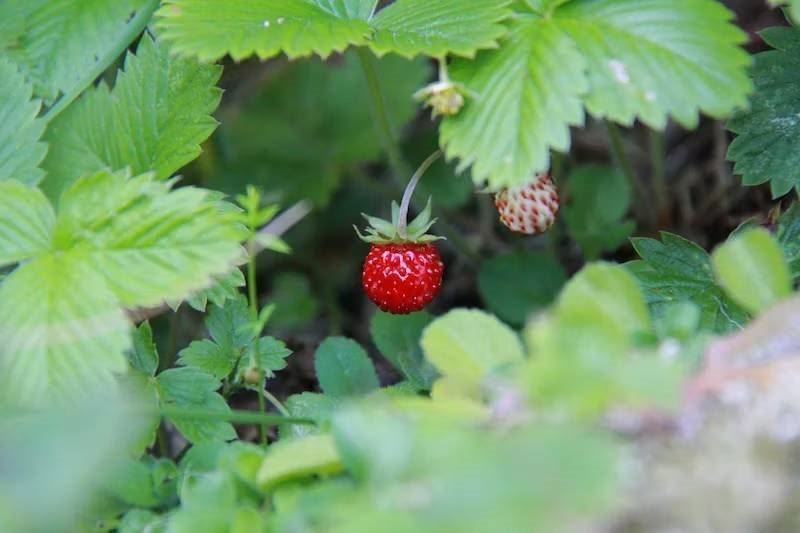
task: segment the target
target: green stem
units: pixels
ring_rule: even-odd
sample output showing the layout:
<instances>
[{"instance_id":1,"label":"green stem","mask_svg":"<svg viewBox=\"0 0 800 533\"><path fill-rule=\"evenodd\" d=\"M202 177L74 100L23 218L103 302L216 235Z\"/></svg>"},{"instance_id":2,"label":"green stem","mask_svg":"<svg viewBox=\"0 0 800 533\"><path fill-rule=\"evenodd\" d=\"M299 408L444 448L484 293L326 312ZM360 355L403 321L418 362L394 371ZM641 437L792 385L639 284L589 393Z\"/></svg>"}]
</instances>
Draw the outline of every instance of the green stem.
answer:
<instances>
[{"instance_id":1,"label":"green stem","mask_svg":"<svg viewBox=\"0 0 800 533\"><path fill-rule=\"evenodd\" d=\"M62 97L43 114L45 121L50 121L58 115L85 91L130 45L134 40L146 27L159 4L159 0L148 0L146 4L142 6L106 54L99 58L92 69L61 96Z\"/></svg>"},{"instance_id":2,"label":"green stem","mask_svg":"<svg viewBox=\"0 0 800 533\"><path fill-rule=\"evenodd\" d=\"M638 180L625 150L621 134L617 125L607 120L606 125L609 136L611 152L616 163L622 171L634 190L639 200L634 203L640 216L646 219L650 220L650 213L642 207L645 205L649 195L643 184Z\"/></svg>"},{"instance_id":3,"label":"green stem","mask_svg":"<svg viewBox=\"0 0 800 533\"><path fill-rule=\"evenodd\" d=\"M404 188L402 177L411 174L410 166L406 163L393 132L373 58L366 48L357 48L358 54L367 83L370 95L370 102L372 111L383 146L388 156L394 179L400 189ZM480 257L469 245L456 228L439 216L437 227L446 239L463 255L472 261L478 261Z\"/></svg>"},{"instance_id":4,"label":"green stem","mask_svg":"<svg viewBox=\"0 0 800 533\"><path fill-rule=\"evenodd\" d=\"M259 314L258 303L256 259L257 251L254 237L248 241L247 287L248 291L248 299L251 321L254 325L258 322ZM259 411L262 415L266 415L266 406L264 398L262 394L265 384L263 377L257 392ZM259 352L260 331L257 331L253 343L253 349L251 366L258 368L257 360ZM262 422L259 428L260 439L263 446L268 445L268 429L267 424ZM255 235L256 227L251 227L254 236Z\"/></svg>"},{"instance_id":5,"label":"green stem","mask_svg":"<svg viewBox=\"0 0 800 533\"><path fill-rule=\"evenodd\" d=\"M407 217L411 199L414 191L421 178L434 162L438 160L442 154L441 150L437 150L427 158L420 166L414 174L405 189L403 195L399 211L398 224L398 232L401 238L407 238Z\"/></svg>"},{"instance_id":6,"label":"green stem","mask_svg":"<svg viewBox=\"0 0 800 533\"><path fill-rule=\"evenodd\" d=\"M272 394L265 388L263 388L263 395L283 416L287 418L291 418L291 414L281 402Z\"/></svg>"},{"instance_id":7,"label":"green stem","mask_svg":"<svg viewBox=\"0 0 800 533\"><path fill-rule=\"evenodd\" d=\"M234 423L253 424L276 425L287 423L301 425L315 425L314 421L305 418L274 415L251 411L235 410L223 411L211 410L199 408L190 408L170 406L161 406L158 412L160 416L172 418L180 418L207 421L225 421Z\"/></svg>"},{"instance_id":8,"label":"green stem","mask_svg":"<svg viewBox=\"0 0 800 533\"><path fill-rule=\"evenodd\" d=\"M410 168L405 162L394 134L386 107L385 101L376 69L373 57L366 48L360 47L357 50L370 95L370 101L372 112L378 128L378 132L381 137L382 143L387 154L395 179L399 180L411 173Z\"/></svg>"}]
</instances>

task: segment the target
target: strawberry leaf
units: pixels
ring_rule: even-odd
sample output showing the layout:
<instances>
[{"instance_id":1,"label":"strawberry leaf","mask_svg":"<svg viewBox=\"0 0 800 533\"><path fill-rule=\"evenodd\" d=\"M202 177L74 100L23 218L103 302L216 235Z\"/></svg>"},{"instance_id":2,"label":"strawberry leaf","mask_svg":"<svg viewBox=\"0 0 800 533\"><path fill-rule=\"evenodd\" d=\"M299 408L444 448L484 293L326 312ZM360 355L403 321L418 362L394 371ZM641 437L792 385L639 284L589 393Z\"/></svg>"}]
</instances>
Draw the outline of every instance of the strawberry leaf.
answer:
<instances>
[{"instance_id":1,"label":"strawberry leaf","mask_svg":"<svg viewBox=\"0 0 800 533\"><path fill-rule=\"evenodd\" d=\"M642 260L628 263L627 267L637 278L642 287L648 304L655 317L660 317L667 308L677 302L688 301L697 305L701 311L701 327L719 333L723 333L741 328L748 318L747 313L734 303L715 282L709 254L696 244L676 235L664 232L661 241L647 238L636 238L631 241Z\"/></svg>"},{"instance_id":2,"label":"strawberry leaf","mask_svg":"<svg viewBox=\"0 0 800 533\"><path fill-rule=\"evenodd\" d=\"M508 8L511 0L502 0L490 2L472 2L466 3L461 0L398 0L379 12L369 23L375 31L369 45L379 56L390 52L409 57L421 54L442 58L449 54L473 58L477 50L497 47L497 40L506 33L507 29L501 22L512 13Z\"/></svg>"},{"instance_id":3,"label":"strawberry leaf","mask_svg":"<svg viewBox=\"0 0 800 533\"><path fill-rule=\"evenodd\" d=\"M50 103L61 93L69 91L77 85L103 61L111 61L121 47L129 43L119 43L119 38L134 30L136 24L143 24L142 19L148 19L158 3L151 0L60 0L56 2L45 0L27 0L23 2L0 2L0 19L10 18L17 21L17 35L9 40L7 53L16 61L34 82L36 93Z\"/></svg>"},{"instance_id":4,"label":"strawberry leaf","mask_svg":"<svg viewBox=\"0 0 800 533\"><path fill-rule=\"evenodd\" d=\"M179 59L169 54L167 48L146 35L141 41L136 54L127 55L124 71L119 74L113 90L102 84L86 93L82 98L63 112L49 125L46 138L52 145L44 164L48 174L42 185L50 197L54 199L80 176L106 168L114 170L130 167L134 174L154 171L158 179L165 179L200 154L200 144L215 130L216 122L210 115L217 107L222 92L214 86L222 71L218 66L202 65L193 60Z\"/></svg>"},{"instance_id":5,"label":"strawberry leaf","mask_svg":"<svg viewBox=\"0 0 800 533\"><path fill-rule=\"evenodd\" d=\"M663 129L670 116L689 129L697 126L699 110L717 118L725 117L733 111L747 106L747 97L752 88L745 71L750 62L748 54L739 46L747 41L747 34L731 23L733 14L715 0L574 0L559 7L554 13L556 24L572 38L587 62L590 90L585 97L586 107L592 115L629 125L637 119L654 128Z\"/></svg>"},{"instance_id":6,"label":"strawberry leaf","mask_svg":"<svg viewBox=\"0 0 800 533\"><path fill-rule=\"evenodd\" d=\"M471 166L473 180L479 184L487 180L491 188L496 189L524 182L535 172L549 167L551 148L565 152L570 146L569 125L583 125L584 115L580 96L589 89L584 71L585 63L572 40L551 20L527 16L513 19L509 34L501 41L499 50L481 52L474 61L456 61L451 68L452 77L476 94L458 115L447 117L442 123L440 139L448 158L460 158L459 171Z\"/></svg>"},{"instance_id":7,"label":"strawberry leaf","mask_svg":"<svg viewBox=\"0 0 800 533\"><path fill-rule=\"evenodd\" d=\"M12 181L0 182L0 267L28 259L46 251L50 248L53 228L55 224L55 214L51 205L44 195L37 189Z\"/></svg>"},{"instance_id":8,"label":"strawberry leaf","mask_svg":"<svg viewBox=\"0 0 800 533\"><path fill-rule=\"evenodd\" d=\"M0 101L0 152L0 180L13 179L29 184L36 184L45 176L39 166L47 151L46 143L40 142L45 126L44 120L36 118L41 106L40 101L32 99L32 87L13 63L0 55L0 94L4 95Z\"/></svg>"},{"instance_id":9,"label":"strawberry leaf","mask_svg":"<svg viewBox=\"0 0 800 533\"><path fill-rule=\"evenodd\" d=\"M798 70L800 66L800 30L792 28L771 28L762 32L763 39L775 49L755 55L753 77L757 88L749 110L739 113L728 124L728 128L739 136L729 146L728 159L735 161L734 171L742 176L744 185L758 185L769 181L773 197L778 197L787 193L794 187L800 186L800 144L797 139L800 134L800 90Z\"/></svg>"},{"instance_id":10,"label":"strawberry leaf","mask_svg":"<svg viewBox=\"0 0 800 533\"><path fill-rule=\"evenodd\" d=\"M366 20L372 12L377 0L224 0L167 0L156 14L159 33L169 43L174 51L182 55L193 55L205 61L217 60L227 54L237 61L255 55L264 59L283 53L292 58L317 54L324 58L336 51L341 52L349 45L360 45L366 42L370 29Z\"/></svg>"},{"instance_id":11,"label":"strawberry leaf","mask_svg":"<svg viewBox=\"0 0 800 533\"><path fill-rule=\"evenodd\" d=\"M373 364L367 354L361 346L353 340L342 337L329 337L322 342L315 353L315 370L321 387L324 392L332 396L355 396L365 394L379 387L378 378Z\"/></svg>"}]
</instances>

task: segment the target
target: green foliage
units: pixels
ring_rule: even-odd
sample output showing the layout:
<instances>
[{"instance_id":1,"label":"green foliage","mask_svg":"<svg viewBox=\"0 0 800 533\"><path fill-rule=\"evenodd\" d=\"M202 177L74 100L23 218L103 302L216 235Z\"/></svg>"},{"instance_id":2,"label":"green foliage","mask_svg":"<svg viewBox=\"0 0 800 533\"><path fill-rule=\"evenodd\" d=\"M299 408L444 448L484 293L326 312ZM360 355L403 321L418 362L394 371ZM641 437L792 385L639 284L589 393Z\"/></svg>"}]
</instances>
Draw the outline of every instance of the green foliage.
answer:
<instances>
[{"instance_id":1,"label":"green foliage","mask_svg":"<svg viewBox=\"0 0 800 533\"><path fill-rule=\"evenodd\" d=\"M784 213L780 217L778 221L777 239L782 248L784 257L789 265L793 279L796 280L800 277L800 204L794 202L791 207Z\"/></svg>"},{"instance_id":2,"label":"green foliage","mask_svg":"<svg viewBox=\"0 0 800 533\"><path fill-rule=\"evenodd\" d=\"M454 63L451 73L453 78L478 95L459 114L445 119L441 126L440 140L449 158L459 157L459 171L471 166L473 180L478 183L486 181L495 189L524 182L536 171L549 167L549 149L565 151L570 147L569 126L583 125L584 119L581 97L589 88L584 71L585 63L572 40L558 28L553 20L530 17L516 17L510 25L510 31L497 50L480 53L474 61L461 60Z\"/></svg>"},{"instance_id":3,"label":"green foliage","mask_svg":"<svg viewBox=\"0 0 800 533\"><path fill-rule=\"evenodd\" d=\"M332 396L353 396L367 393L379 387L378 378L373 364L364 350L356 341L342 337L329 337L319 345L315 353L315 369L318 380L324 392Z\"/></svg>"},{"instance_id":4,"label":"green foliage","mask_svg":"<svg viewBox=\"0 0 800 533\"><path fill-rule=\"evenodd\" d=\"M736 163L734 171L742 176L744 185L758 185L769 181L773 197L782 196L800 184L797 136L800 132L800 106L798 102L798 52L800 48L800 29L776 27L761 31L762 38L775 49L756 55L752 73L756 91L748 109L734 116L728 124L728 128L739 136L729 146L728 158Z\"/></svg>"},{"instance_id":5,"label":"green foliage","mask_svg":"<svg viewBox=\"0 0 800 533\"><path fill-rule=\"evenodd\" d=\"M520 251L495 256L482 263L478 278L479 290L489 309L511 324L519 326L523 324L530 314L548 305L552 302L567 279L566 273L558 262L550 256L528 251Z\"/></svg>"},{"instance_id":6,"label":"green foliage","mask_svg":"<svg viewBox=\"0 0 800 533\"><path fill-rule=\"evenodd\" d=\"M631 201L631 187L624 175L610 168L595 166L587 166L576 169L568 178L569 202L563 207L563 215L571 235L580 246L587 259L596 259L602 252L615 250L634 232L635 222L631 220L623 220L629 210Z\"/></svg>"},{"instance_id":7,"label":"green foliage","mask_svg":"<svg viewBox=\"0 0 800 533\"><path fill-rule=\"evenodd\" d=\"M476 2L466 3L456 0L399 0L378 12L369 22L374 30L369 46L380 55L392 52L409 57L419 54L443 58L449 54L473 57L478 49L497 47L497 40L507 32L506 27L500 23L512 13L508 8L511 0L500 0L493 2Z\"/></svg>"},{"instance_id":8,"label":"green foliage","mask_svg":"<svg viewBox=\"0 0 800 533\"><path fill-rule=\"evenodd\" d=\"M51 103L59 93L65 93L71 90L100 65L110 63L127 43L118 43L118 37L127 33L139 22L137 18L142 17L146 20L154 10L155 2L147 0L67 0L56 2L45 0L27 0L23 2L8 1L0 5L0 20L10 20L14 32L5 43L0 39L0 54L5 53L17 62L34 82L36 94Z\"/></svg>"},{"instance_id":9,"label":"green foliage","mask_svg":"<svg viewBox=\"0 0 800 533\"><path fill-rule=\"evenodd\" d=\"M370 323L370 333L375 344L380 351L404 377L415 387L421 390L430 390L435 374L435 370L424 358L420 344L420 338L425 327L433 320L433 316L424 311L405 315L395 315L379 311L374 314Z\"/></svg>"},{"instance_id":10,"label":"green foliage","mask_svg":"<svg viewBox=\"0 0 800 533\"><path fill-rule=\"evenodd\" d=\"M477 310L458 309L449 312L432 323L424 330L421 342L426 358L444 376L469 386L478 385L493 373L499 372L505 367L525 360L521 344L515 332L491 315Z\"/></svg>"},{"instance_id":11,"label":"green foliage","mask_svg":"<svg viewBox=\"0 0 800 533\"><path fill-rule=\"evenodd\" d=\"M130 347L129 326L122 308L153 305L168 299L179 299L208 284L213 275L228 271L241 254L238 240L242 233L236 223L222 215L222 203L210 200L204 190L187 188L171 191L171 184L155 182L150 174L129 178L126 174L102 172L80 179L64 194L53 225L53 209L47 206L41 194L10 181L1 184L9 193L2 195L10 213L31 214L39 221L3 247L2 264L29 258L0 285L0 313L5 341L0 350L4 398L25 404L78 393L92 383L107 383L126 367L123 351ZM0 235L12 235L18 221L0 217ZM20 313L21 301L27 310Z\"/></svg>"},{"instance_id":12,"label":"green foliage","mask_svg":"<svg viewBox=\"0 0 800 533\"><path fill-rule=\"evenodd\" d=\"M270 490L280 483L290 479L301 478L316 474L334 474L342 470L342 464L332 436L326 434L304 436L298 439L285 440L271 446L257 474L257 484L263 490Z\"/></svg>"},{"instance_id":13,"label":"green foliage","mask_svg":"<svg viewBox=\"0 0 800 533\"><path fill-rule=\"evenodd\" d=\"M27 184L37 184L45 174L38 166L45 157L47 146L40 141L45 124L42 119L36 118L41 106L41 101L32 98L33 88L25 79L23 75L12 62L0 55L0 92L3 96L0 106L0 114L3 118L0 128L0 180L15 179Z\"/></svg>"},{"instance_id":14,"label":"green foliage","mask_svg":"<svg viewBox=\"0 0 800 533\"><path fill-rule=\"evenodd\" d=\"M158 375L158 391L162 405L186 408L199 408L209 411L226 412L230 410L223 397L216 392L220 386L220 380L198 368L187 367L166 370ZM170 420L189 442L196 442L220 440L230 440L236 437L235 431L229 423L217 420L199 420L189 417L170 417Z\"/></svg>"},{"instance_id":15,"label":"green foliage","mask_svg":"<svg viewBox=\"0 0 800 533\"><path fill-rule=\"evenodd\" d=\"M715 282L710 258L707 252L694 243L678 236L664 232L661 241L647 238L636 238L631 242L642 260L632 262L627 265L629 269L636 277L643 288L646 300L655 316L660 316L665 306L678 302L691 301L701 309L701 328L720 333L741 328L748 318L747 314L727 296Z\"/></svg>"},{"instance_id":16,"label":"green foliage","mask_svg":"<svg viewBox=\"0 0 800 533\"><path fill-rule=\"evenodd\" d=\"M102 84L91 90L50 124L46 136L51 148L43 166L49 174L42 185L52 199L57 199L62 191L82 176L106 168L114 170L130 167L134 174L153 171L158 179L167 179L177 170L200 154L199 144L209 136L217 125L210 115L217 107L222 92L214 86L222 70L217 66L199 64L195 61L173 57L165 46L145 36L140 42L136 55L128 54L124 70L119 73L113 90Z\"/></svg>"},{"instance_id":17,"label":"green foliage","mask_svg":"<svg viewBox=\"0 0 800 533\"><path fill-rule=\"evenodd\" d=\"M337 189L342 178L363 162L378 159L381 155L380 139L375 133L372 114L368 105L352 105L352 102L369 102L369 92L356 54L348 53L339 61L329 65L317 60L287 65L269 79L264 88L238 108L231 109L221 116L223 124L218 135L221 160L211 178L211 184L228 192L242 190L247 183L254 183L286 203L306 198L318 205L325 205ZM415 105L410 95L425 80L428 69L423 61L409 61L396 57L387 57L374 63L384 91L385 103L395 132L415 115Z\"/></svg>"},{"instance_id":18,"label":"green foliage","mask_svg":"<svg viewBox=\"0 0 800 533\"><path fill-rule=\"evenodd\" d=\"M788 13L794 22L800 21L800 1L796 0L768 0L770 5L775 6L786 6Z\"/></svg>"},{"instance_id":19,"label":"green foliage","mask_svg":"<svg viewBox=\"0 0 800 533\"><path fill-rule=\"evenodd\" d=\"M215 283L209 287L187 298L186 301L192 308L198 311L205 311L209 302L218 307L222 307L230 300L234 300L239 293L239 289L245 285L244 273L238 268L234 268L228 273L221 276L217 277Z\"/></svg>"},{"instance_id":20,"label":"green foliage","mask_svg":"<svg viewBox=\"0 0 800 533\"><path fill-rule=\"evenodd\" d=\"M157 26L161 34L177 53L194 55L209 62L228 54L238 61L253 55L266 59L282 52L291 58L316 54L325 57L336 51L341 52L349 45L365 44L370 30L367 20L377 0L337 0L333 2L322 0L273 0L254 3L248 0L227 1L222 11L218 0L167 0L157 13Z\"/></svg>"},{"instance_id":21,"label":"green foliage","mask_svg":"<svg viewBox=\"0 0 800 533\"><path fill-rule=\"evenodd\" d=\"M37 189L29 187L15 181L0 182L0 266L4 266L29 259L45 252L49 249L51 237L56 218L52 207L44 195Z\"/></svg>"},{"instance_id":22,"label":"green foliage","mask_svg":"<svg viewBox=\"0 0 800 533\"><path fill-rule=\"evenodd\" d=\"M139 371L148 376L154 376L158 367L159 358L156 346L153 340L153 333L149 322L145 321L137 328L133 331L132 338L132 347L128 352L128 361L131 368Z\"/></svg>"},{"instance_id":23,"label":"green foliage","mask_svg":"<svg viewBox=\"0 0 800 533\"><path fill-rule=\"evenodd\" d=\"M632 407L654 405L671 408L678 400L686 367L681 361L671 361L637 344L651 330L650 319L642 293L633 277L621 267L598 263L586 267L567 284L552 314L531 324L526 333L532 355L529 366L528 381L533 401L539 406L548 406L581 418L591 418L604 414L609 407L619 406Z\"/></svg>"},{"instance_id":24,"label":"green foliage","mask_svg":"<svg viewBox=\"0 0 800 533\"><path fill-rule=\"evenodd\" d=\"M715 273L719 283L733 300L749 311L755 313L764 310L777 301L791 294L792 290L790 271L777 241L765 229L752 229L732 238L713 252L712 259Z\"/></svg>"},{"instance_id":25,"label":"green foliage","mask_svg":"<svg viewBox=\"0 0 800 533\"><path fill-rule=\"evenodd\" d=\"M251 320L246 299L240 295L228 302L222 307L212 306L206 322L211 338L192 342L189 346L180 352L178 362L183 365L200 369L219 379L226 378L239 364L241 372L250 365L264 371L267 376L272 376L274 371L283 369L286 365L285 358L292 353L283 342L271 337L262 337L256 341L257 334L251 326Z\"/></svg>"},{"instance_id":26,"label":"green foliage","mask_svg":"<svg viewBox=\"0 0 800 533\"><path fill-rule=\"evenodd\" d=\"M662 129L670 115L686 127L696 127L699 110L720 118L745 105L750 86L745 71L750 59L738 46L746 40L745 34L730 23L730 12L712 0L646 0L573 0L557 7L549 5L552 15L544 18L521 13L512 19L509 34L501 41L500 49L480 53L475 61L455 62L452 77L476 94L461 113L443 121L440 139L449 157L459 157L461 168L472 167L472 177L478 184L487 181L492 189L521 183L549 166L549 148L565 152L570 146L569 126L584 124L583 105L594 117L607 118L627 125L638 119L653 127Z\"/></svg>"},{"instance_id":27,"label":"green foliage","mask_svg":"<svg viewBox=\"0 0 800 533\"><path fill-rule=\"evenodd\" d=\"M307 277L301 274L292 272L283 272L273 278L273 285L269 300L275 304L275 311L269 322L269 328L276 329L289 329L303 325L314 318L318 311L318 303L312 290L311 284Z\"/></svg>"}]
</instances>

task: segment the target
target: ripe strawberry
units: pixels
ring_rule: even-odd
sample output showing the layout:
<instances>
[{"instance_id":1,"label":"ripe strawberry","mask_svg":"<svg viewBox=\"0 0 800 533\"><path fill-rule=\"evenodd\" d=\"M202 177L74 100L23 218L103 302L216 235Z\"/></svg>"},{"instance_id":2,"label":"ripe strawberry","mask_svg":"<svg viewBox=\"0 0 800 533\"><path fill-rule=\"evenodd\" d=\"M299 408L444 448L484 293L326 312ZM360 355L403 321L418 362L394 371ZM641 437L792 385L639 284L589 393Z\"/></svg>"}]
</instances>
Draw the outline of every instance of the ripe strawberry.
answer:
<instances>
[{"instance_id":1,"label":"ripe strawberry","mask_svg":"<svg viewBox=\"0 0 800 533\"><path fill-rule=\"evenodd\" d=\"M433 244L408 243L397 244L373 244L365 260L362 273L362 285L368 297L384 311L396 314L404 314L420 310L433 300L441 288L443 271L443 265L438 251Z\"/></svg>"},{"instance_id":2,"label":"ripe strawberry","mask_svg":"<svg viewBox=\"0 0 800 533\"><path fill-rule=\"evenodd\" d=\"M546 173L538 175L530 182L503 190L495 195L495 204L503 224L513 231L528 234L538 234L546 231L554 224L559 208L559 198L557 189L550 176Z\"/></svg>"},{"instance_id":3,"label":"ripe strawberry","mask_svg":"<svg viewBox=\"0 0 800 533\"><path fill-rule=\"evenodd\" d=\"M431 202L429 198L426 208L410 223L406 224L409 202L414 189L422 174L439 156L439 151L426 160L409 183L403 197L402 205L392 203L392 222L364 215L369 225L364 236L354 225L356 232L362 240L372 245L364 262L362 272L362 287L369 298L384 311L396 314L405 314L420 310L433 300L441 288L444 265L433 242L442 238L426 233L437 220L431 218Z\"/></svg>"}]
</instances>

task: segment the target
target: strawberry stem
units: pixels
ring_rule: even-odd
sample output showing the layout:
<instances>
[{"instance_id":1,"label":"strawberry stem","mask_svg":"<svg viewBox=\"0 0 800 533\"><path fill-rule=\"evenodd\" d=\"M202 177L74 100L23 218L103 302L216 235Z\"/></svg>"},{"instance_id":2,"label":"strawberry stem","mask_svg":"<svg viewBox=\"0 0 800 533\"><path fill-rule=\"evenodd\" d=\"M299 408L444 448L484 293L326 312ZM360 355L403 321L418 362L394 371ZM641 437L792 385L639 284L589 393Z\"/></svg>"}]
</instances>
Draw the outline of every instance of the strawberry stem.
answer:
<instances>
[{"instance_id":1,"label":"strawberry stem","mask_svg":"<svg viewBox=\"0 0 800 533\"><path fill-rule=\"evenodd\" d=\"M416 171L406 186L402 199L399 212L398 223L398 233L401 238L407 238L407 217L411 198L416 187L421 178L434 162L436 162L442 154L441 150L437 150L424 161Z\"/></svg>"}]
</instances>

